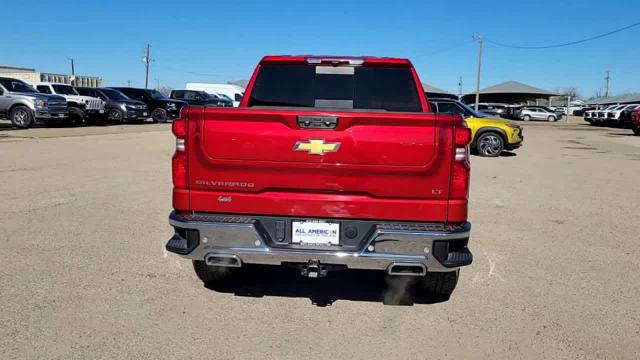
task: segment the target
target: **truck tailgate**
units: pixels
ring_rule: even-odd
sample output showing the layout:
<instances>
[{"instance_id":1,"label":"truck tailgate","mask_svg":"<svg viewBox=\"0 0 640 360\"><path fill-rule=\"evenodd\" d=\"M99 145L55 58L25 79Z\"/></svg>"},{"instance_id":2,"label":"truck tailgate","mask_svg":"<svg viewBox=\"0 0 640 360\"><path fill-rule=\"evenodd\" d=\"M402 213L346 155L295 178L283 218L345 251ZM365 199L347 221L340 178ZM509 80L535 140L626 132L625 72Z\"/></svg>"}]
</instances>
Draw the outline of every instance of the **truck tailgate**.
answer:
<instances>
[{"instance_id":1,"label":"truck tailgate","mask_svg":"<svg viewBox=\"0 0 640 360\"><path fill-rule=\"evenodd\" d=\"M265 214L295 216L380 218L382 212L387 219L432 221L446 221L451 163L451 121L439 121L436 114L342 111L320 111L250 108L194 108L188 109L189 133L189 171L190 207L192 211L242 213L258 212ZM335 127L327 129L304 128L303 119L335 119Z\"/></svg>"}]
</instances>

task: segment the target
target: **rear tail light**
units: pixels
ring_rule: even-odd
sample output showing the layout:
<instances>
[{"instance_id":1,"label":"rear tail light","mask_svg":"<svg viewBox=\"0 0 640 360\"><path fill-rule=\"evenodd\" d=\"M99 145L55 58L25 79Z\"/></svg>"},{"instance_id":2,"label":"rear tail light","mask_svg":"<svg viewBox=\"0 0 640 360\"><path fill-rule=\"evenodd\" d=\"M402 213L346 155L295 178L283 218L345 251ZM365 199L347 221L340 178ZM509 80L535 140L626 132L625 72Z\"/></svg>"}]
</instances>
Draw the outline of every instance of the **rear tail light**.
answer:
<instances>
[{"instance_id":1,"label":"rear tail light","mask_svg":"<svg viewBox=\"0 0 640 360\"><path fill-rule=\"evenodd\" d=\"M455 130L455 146L458 147L464 147L468 145L471 141L471 129L467 127L456 127Z\"/></svg>"},{"instance_id":2,"label":"rear tail light","mask_svg":"<svg viewBox=\"0 0 640 360\"><path fill-rule=\"evenodd\" d=\"M469 144L471 141L471 131L467 126L454 127L454 137L455 155L452 167L450 194L450 199L464 199L468 198L470 177L469 150Z\"/></svg>"},{"instance_id":3,"label":"rear tail light","mask_svg":"<svg viewBox=\"0 0 640 360\"><path fill-rule=\"evenodd\" d=\"M172 125L172 131L176 138L185 138L187 134L187 122L185 118L185 114L181 112L181 116L179 118L175 119Z\"/></svg>"},{"instance_id":4,"label":"rear tail light","mask_svg":"<svg viewBox=\"0 0 640 360\"><path fill-rule=\"evenodd\" d=\"M172 158L172 173L173 183L175 188L188 188L188 169L187 144L188 122L186 118L186 111L182 111L180 117L174 120L172 127L172 131L176 138L176 143L175 152Z\"/></svg>"}]
</instances>

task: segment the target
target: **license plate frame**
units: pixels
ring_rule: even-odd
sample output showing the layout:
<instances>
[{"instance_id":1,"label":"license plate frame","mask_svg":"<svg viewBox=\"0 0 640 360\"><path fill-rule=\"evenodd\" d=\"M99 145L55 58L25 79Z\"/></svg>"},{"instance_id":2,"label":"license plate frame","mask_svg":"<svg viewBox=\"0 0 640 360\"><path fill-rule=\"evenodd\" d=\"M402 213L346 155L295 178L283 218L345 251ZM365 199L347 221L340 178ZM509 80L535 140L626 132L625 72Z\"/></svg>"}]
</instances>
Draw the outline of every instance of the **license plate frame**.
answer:
<instances>
[{"instance_id":1,"label":"license plate frame","mask_svg":"<svg viewBox=\"0 0 640 360\"><path fill-rule=\"evenodd\" d=\"M292 221L292 235L291 240L292 244L312 246L340 246L340 222L335 222L318 220L308 221Z\"/></svg>"}]
</instances>

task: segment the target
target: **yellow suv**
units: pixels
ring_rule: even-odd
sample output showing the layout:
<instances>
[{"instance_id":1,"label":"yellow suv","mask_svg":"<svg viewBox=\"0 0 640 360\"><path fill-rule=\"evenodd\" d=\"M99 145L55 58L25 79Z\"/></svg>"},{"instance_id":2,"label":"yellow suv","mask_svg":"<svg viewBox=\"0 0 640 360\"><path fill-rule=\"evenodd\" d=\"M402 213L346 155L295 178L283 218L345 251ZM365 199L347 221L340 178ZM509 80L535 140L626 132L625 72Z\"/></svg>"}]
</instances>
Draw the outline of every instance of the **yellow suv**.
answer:
<instances>
[{"instance_id":1,"label":"yellow suv","mask_svg":"<svg viewBox=\"0 0 640 360\"><path fill-rule=\"evenodd\" d=\"M487 117L488 115L476 112L475 110L463 103L452 99L429 99L429 103L432 111L438 113L455 113L463 116L472 132L472 139L471 147L478 155L488 157L497 157L505 150L509 151L519 148L523 142L523 136L522 127L505 120Z\"/></svg>"}]
</instances>

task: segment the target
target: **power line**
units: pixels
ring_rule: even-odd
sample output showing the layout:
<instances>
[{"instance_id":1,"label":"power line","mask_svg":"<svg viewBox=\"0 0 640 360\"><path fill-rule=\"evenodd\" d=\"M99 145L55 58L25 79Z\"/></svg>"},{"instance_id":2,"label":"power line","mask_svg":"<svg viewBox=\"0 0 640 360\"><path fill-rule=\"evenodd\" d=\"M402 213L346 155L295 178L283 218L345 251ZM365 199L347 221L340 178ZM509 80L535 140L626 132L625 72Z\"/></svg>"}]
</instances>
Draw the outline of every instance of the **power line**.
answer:
<instances>
[{"instance_id":1,"label":"power line","mask_svg":"<svg viewBox=\"0 0 640 360\"><path fill-rule=\"evenodd\" d=\"M241 78L247 75L229 74L223 74L217 73L219 74L199 72L181 69L175 67L165 66L156 62L156 67L173 72L182 73L197 76L203 77L211 79L218 79Z\"/></svg>"},{"instance_id":2,"label":"power line","mask_svg":"<svg viewBox=\"0 0 640 360\"><path fill-rule=\"evenodd\" d=\"M191 71L179 69L177 68L159 65L157 65L157 66L170 71L175 72L185 73L187 74L200 76L215 77L220 77L223 75L218 74L204 73Z\"/></svg>"},{"instance_id":3,"label":"power line","mask_svg":"<svg viewBox=\"0 0 640 360\"><path fill-rule=\"evenodd\" d=\"M607 32L587 38L575 41L564 43L551 45L539 46L524 46L507 44L495 41L485 38L486 41L492 44L503 47L521 49L545 49L556 48L574 45L598 39L638 26L640 22L637 22L630 25Z\"/></svg>"}]
</instances>

